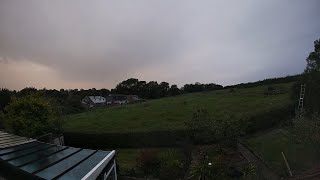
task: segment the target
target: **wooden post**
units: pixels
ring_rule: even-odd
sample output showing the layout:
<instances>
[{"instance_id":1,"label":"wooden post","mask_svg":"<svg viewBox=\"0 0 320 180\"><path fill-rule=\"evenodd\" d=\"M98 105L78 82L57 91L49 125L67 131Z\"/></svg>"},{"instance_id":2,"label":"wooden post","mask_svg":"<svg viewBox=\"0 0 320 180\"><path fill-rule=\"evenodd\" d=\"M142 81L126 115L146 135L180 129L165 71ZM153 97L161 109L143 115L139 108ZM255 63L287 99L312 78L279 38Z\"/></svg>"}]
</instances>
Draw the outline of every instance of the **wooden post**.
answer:
<instances>
[{"instance_id":1,"label":"wooden post","mask_svg":"<svg viewBox=\"0 0 320 180\"><path fill-rule=\"evenodd\" d=\"M293 175L290 168L286 158L283 152L281 152L281 153L286 165L289 172L290 176L294 176Z\"/></svg>"}]
</instances>

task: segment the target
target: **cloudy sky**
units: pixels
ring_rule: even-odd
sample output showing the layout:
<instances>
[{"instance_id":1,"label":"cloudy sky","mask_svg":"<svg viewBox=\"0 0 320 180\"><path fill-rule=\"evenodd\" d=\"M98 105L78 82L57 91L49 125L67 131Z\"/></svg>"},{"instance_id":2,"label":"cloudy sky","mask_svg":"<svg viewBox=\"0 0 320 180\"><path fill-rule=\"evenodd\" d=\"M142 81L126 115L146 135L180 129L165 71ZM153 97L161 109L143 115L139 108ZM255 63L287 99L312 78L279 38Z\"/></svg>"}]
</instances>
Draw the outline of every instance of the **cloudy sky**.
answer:
<instances>
[{"instance_id":1,"label":"cloudy sky","mask_svg":"<svg viewBox=\"0 0 320 180\"><path fill-rule=\"evenodd\" d=\"M27 86L31 86L39 88L112 88L121 81L131 77L146 80L166 81L180 86L184 84L197 82L206 83L213 82L225 85L296 74L302 72L305 66L305 59L309 52L313 50L313 41L320 38L320 0L314 0L229 0L216 1L212 0L129 0L30 0L26 1L14 0L0 0L0 86L18 90Z\"/></svg>"}]
</instances>

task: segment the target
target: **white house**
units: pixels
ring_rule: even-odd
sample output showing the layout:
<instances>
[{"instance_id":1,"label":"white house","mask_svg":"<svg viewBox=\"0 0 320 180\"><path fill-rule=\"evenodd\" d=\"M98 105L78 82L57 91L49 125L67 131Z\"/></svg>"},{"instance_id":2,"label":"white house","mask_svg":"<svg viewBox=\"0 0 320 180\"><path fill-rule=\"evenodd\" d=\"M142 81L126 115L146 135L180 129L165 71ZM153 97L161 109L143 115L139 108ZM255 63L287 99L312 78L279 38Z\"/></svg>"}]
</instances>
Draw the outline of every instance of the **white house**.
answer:
<instances>
[{"instance_id":1,"label":"white house","mask_svg":"<svg viewBox=\"0 0 320 180\"><path fill-rule=\"evenodd\" d=\"M82 100L82 104L84 104L88 106L88 107L92 107L104 105L106 104L106 98L105 98L101 96L87 96Z\"/></svg>"}]
</instances>

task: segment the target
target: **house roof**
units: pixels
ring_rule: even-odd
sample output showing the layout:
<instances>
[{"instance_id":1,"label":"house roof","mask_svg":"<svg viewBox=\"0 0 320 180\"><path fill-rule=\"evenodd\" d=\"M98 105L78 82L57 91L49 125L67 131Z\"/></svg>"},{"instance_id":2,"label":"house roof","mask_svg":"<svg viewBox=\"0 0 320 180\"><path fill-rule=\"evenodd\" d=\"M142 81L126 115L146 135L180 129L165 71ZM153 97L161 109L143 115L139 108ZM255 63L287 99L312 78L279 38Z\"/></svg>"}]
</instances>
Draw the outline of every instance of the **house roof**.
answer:
<instances>
[{"instance_id":1,"label":"house roof","mask_svg":"<svg viewBox=\"0 0 320 180\"><path fill-rule=\"evenodd\" d=\"M26 138L18 137L23 139L18 141L16 140L18 136L13 135L0 131L0 174L8 170L11 170L11 174L24 179L66 179L70 180L77 179L93 179L97 178L101 171L110 163L113 163L112 158L113 160L116 151L105 151L85 149L49 144Z\"/></svg>"},{"instance_id":2,"label":"house roof","mask_svg":"<svg viewBox=\"0 0 320 180\"><path fill-rule=\"evenodd\" d=\"M106 99L104 97L100 96L88 96L93 103L97 104L101 103L105 103L106 101Z\"/></svg>"}]
</instances>

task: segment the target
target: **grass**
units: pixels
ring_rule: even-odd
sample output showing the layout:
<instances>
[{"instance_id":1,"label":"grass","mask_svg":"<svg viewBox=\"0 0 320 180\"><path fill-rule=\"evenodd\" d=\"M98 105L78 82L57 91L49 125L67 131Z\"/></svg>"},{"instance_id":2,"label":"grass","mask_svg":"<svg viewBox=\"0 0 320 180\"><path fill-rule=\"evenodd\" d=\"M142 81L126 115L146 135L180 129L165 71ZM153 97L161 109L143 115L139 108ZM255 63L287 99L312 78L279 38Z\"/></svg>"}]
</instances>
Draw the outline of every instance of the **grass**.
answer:
<instances>
[{"instance_id":1,"label":"grass","mask_svg":"<svg viewBox=\"0 0 320 180\"><path fill-rule=\"evenodd\" d=\"M249 138L244 142L253 150L274 170L280 175L287 176L288 172L282 156L280 152L284 152L284 153L292 171L294 175L295 174L305 171L313 167L319 163L319 156L310 146L303 144L299 144L295 143L293 139L291 138L289 133L283 130L275 130L264 134L260 136Z\"/></svg>"},{"instance_id":2,"label":"grass","mask_svg":"<svg viewBox=\"0 0 320 180\"><path fill-rule=\"evenodd\" d=\"M259 87L242 89L238 89L232 94L228 89L224 90L186 94L174 97L163 98L156 100L151 100L144 103L113 107L108 107L73 115L67 117L64 126L64 130L68 132L104 133L109 132L144 132L164 130L176 130L185 128L184 122L188 119L192 118L192 113L198 108L205 108L212 114L219 114L228 113L254 115L257 113L269 110L276 107L287 106L290 102L289 93L279 95L267 96L263 96L268 86L261 86ZM289 91L292 83L278 85Z\"/></svg>"},{"instance_id":3,"label":"grass","mask_svg":"<svg viewBox=\"0 0 320 180\"><path fill-rule=\"evenodd\" d=\"M135 172L138 172L139 174L139 169L137 169L137 164L136 159L140 156L141 152L141 151L146 149L151 150L157 152L158 155L161 159L161 156L168 152L168 151L175 152L175 156L174 157L178 160L183 161L184 157L183 153L178 149L172 148L143 148L145 149L137 148L130 148L128 149L117 149L117 162L120 168L120 172L121 174L125 174L129 172L132 168Z\"/></svg>"}]
</instances>

